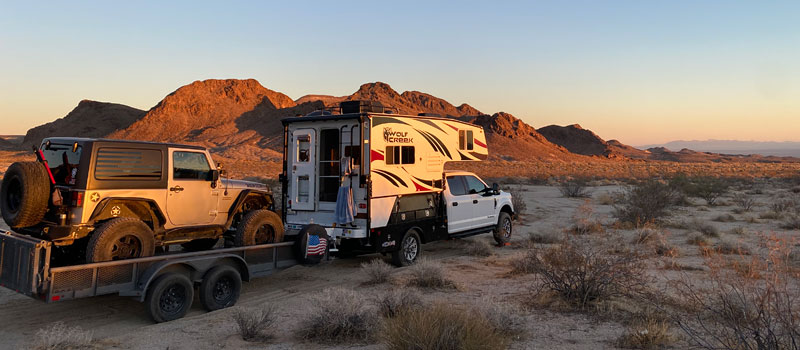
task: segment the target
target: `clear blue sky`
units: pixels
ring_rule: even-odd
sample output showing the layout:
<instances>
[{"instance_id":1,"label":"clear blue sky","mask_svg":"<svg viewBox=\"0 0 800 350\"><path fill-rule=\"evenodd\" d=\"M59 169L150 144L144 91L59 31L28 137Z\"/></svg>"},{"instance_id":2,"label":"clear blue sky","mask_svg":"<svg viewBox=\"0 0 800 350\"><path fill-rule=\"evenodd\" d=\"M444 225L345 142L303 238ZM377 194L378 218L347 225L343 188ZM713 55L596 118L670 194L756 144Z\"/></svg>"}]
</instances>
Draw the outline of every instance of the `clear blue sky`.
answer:
<instances>
[{"instance_id":1,"label":"clear blue sky","mask_svg":"<svg viewBox=\"0 0 800 350\"><path fill-rule=\"evenodd\" d=\"M535 126L578 123L607 139L616 138L630 144L648 144L680 139L800 140L800 2L681 1L455 2L418 1L256 2L216 1L53 2L49 4L0 0L0 134L19 134L36 125L64 116L82 99L122 103L146 110L180 86L206 78L255 78L265 86L297 98L308 93L348 95L365 82L384 81L399 91L418 90L442 97L455 104L466 102L485 112L507 111Z\"/></svg>"}]
</instances>

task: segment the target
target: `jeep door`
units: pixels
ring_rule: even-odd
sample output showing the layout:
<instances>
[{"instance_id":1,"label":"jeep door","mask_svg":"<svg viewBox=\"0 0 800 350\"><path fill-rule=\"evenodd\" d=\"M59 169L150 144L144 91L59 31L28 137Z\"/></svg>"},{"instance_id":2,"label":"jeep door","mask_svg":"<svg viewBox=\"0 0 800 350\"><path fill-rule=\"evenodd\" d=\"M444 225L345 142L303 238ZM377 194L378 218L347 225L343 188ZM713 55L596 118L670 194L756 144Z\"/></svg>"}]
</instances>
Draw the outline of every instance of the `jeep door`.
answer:
<instances>
[{"instance_id":1,"label":"jeep door","mask_svg":"<svg viewBox=\"0 0 800 350\"><path fill-rule=\"evenodd\" d=\"M168 182L167 215L171 224L175 226L200 225L211 224L217 216L217 207L219 196L219 191L213 178L212 171L212 162L204 151L196 150L170 149L169 167L170 173Z\"/></svg>"},{"instance_id":2,"label":"jeep door","mask_svg":"<svg viewBox=\"0 0 800 350\"><path fill-rule=\"evenodd\" d=\"M444 191L447 210L448 233L455 233L468 230L474 227L473 202L472 195L469 194L464 177L459 175L446 176L446 190Z\"/></svg>"}]
</instances>

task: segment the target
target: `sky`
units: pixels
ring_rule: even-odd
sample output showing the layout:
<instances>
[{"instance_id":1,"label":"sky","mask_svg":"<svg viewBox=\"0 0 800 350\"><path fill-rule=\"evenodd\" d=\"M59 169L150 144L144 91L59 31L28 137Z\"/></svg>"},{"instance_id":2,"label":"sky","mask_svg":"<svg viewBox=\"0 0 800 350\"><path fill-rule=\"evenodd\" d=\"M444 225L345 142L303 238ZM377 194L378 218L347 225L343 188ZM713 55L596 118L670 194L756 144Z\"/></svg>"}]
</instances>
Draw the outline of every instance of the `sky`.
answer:
<instances>
[{"instance_id":1,"label":"sky","mask_svg":"<svg viewBox=\"0 0 800 350\"><path fill-rule=\"evenodd\" d=\"M83 99L120 103L145 110L182 85L209 78L255 78L266 87L297 98L307 94L348 95L365 82L383 81L399 92L417 89L457 104L467 103L486 113L506 111L534 126L579 124L603 137L634 145L661 143L679 139L725 139L800 142L800 1L687 1L370 1L161 1L33 2L0 0L0 134L23 134L29 128L64 116Z\"/></svg>"}]
</instances>

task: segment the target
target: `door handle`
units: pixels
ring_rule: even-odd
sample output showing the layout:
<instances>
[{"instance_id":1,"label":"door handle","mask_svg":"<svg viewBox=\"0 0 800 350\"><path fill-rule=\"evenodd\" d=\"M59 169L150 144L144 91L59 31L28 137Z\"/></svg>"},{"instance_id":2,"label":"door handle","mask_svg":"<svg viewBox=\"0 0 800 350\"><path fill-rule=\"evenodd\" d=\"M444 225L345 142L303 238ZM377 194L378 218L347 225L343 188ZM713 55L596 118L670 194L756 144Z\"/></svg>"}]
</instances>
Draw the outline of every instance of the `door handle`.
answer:
<instances>
[{"instance_id":1,"label":"door handle","mask_svg":"<svg viewBox=\"0 0 800 350\"><path fill-rule=\"evenodd\" d=\"M473 204L477 204L478 202L478 200L473 200Z\"/></svg>"},{"instance_id":2,"label":"door handle","mask_svg":"<svg viewBox=\"0 0 800 350\"><path fill-rule=\"evenodd\" d=\"M175 187L171 187L169 190L173 192L180 192L184 190L185 189L180 186L173 186Z\"/></svg>"},{"instance_id":3,"label":"door handle","mask_svg":"<svg viewBox=\"0 0 800 350\"><path fill-rule=\"evenodd\" d=\"M453 201L452 206L458 206L458 202L454 202Z\"/></svg>"}]
</instances>

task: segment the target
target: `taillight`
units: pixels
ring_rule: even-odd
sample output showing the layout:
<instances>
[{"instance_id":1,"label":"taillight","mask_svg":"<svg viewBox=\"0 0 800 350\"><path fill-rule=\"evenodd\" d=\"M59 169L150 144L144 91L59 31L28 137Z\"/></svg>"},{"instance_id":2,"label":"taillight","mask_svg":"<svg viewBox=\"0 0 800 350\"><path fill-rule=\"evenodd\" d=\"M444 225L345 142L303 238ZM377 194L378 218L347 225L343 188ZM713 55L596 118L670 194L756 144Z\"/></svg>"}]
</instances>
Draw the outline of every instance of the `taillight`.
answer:
<instances>
[{"instance_id":1,"label":"taillight","mask_svg":"<svg viewBox=\"0 0 800 350\"><path fill-rule=\"evenodd\" d=\"M368 206L364 203L359 203L359 205L358 205L360 209L366 209L367 207Z\"/></svg>"},{"instance_id":2,"label":"taillight","mask_svg":"<svg viewBox=\"0 0 800 350\"><path fill-rule=\"evenodd\" d=\"M79 207L83 205L84 196L84 192L73 191L71 197L71 202L72 206Z\"/></svg>"}]
</instances>

